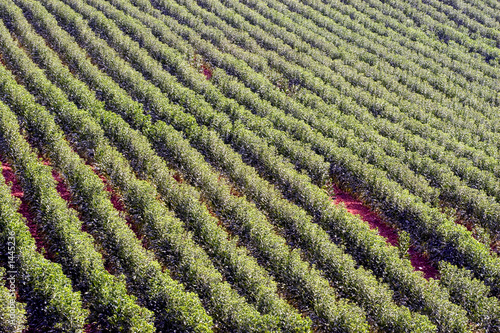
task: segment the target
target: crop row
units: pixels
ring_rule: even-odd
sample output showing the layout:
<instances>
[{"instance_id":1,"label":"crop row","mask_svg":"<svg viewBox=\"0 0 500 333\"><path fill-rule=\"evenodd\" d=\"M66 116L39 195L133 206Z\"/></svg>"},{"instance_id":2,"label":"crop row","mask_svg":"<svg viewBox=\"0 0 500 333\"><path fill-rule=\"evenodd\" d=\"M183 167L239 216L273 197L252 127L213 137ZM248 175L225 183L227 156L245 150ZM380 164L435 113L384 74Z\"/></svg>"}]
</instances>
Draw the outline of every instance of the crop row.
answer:
<instances>
[{"instance_id":1,"label":"crop row","mask_svg":"<svg viewBox=\"0 0 500 333\"><path fill-rule=\"evenodd\" d=\"M15 271L19 293L26 303L26 307L28 318L28 325L36 319L44 318L42 322L38 322L39 328L57 328L67 331L77 331L82 329L88 312L82 308L81 293L72 291L71 280L64 275L60 265L49 261L41 253L37 252L34 238L25 224L25 220L18 211L20 203L11 197L10 190L2 176L0 176L1 201L0 205L1 237L3 244L11 244L13 258L9 257L8 265L9 271ZM10 313L7 309L1 313ZM1 109L8 109L2 104ZM18 280L22 276L22 282ZM3 114L8 114L6 110Z\"/></svg>"},{"instance_id":2,"label":"crop row","mask_svg":"<svg viewBox=\"0 0 500 333\"><path fill-rule=\"evenodd\" d=\"M353 85L362 87L366 90L390 103L407 108L410 102L445 120L460 117L460 125L474 130L478 127L485 127L489 130L495 129L495 124L490 124L491 120L483 114L491 114L494 110L492 106L476 99L468 106L467 98L477 91L484 92L485 86L478 86L471 91L470 86L463 90L449 85L443 77L447 73L440 72L440 77L428 70L414 64L410 67L408 57L386 55L388 62L372 54L367 54L366 50L367 46L359 47L338 39L334 42L321 37L332 37L325 29L321 29L312 22L298 14L287 9L284 5L277 1L268 1L264 4L258 1L246 0L245 4L279 27L273 26L261 18L255 24L263 22L262 28L281 39L292 48L300 50L310 50L307 52L317 63L310 63L310 67L318 71L321 67L341 73L343 78ZM416 78L420 76L431 83L435 81L438 88L444 86L449 86L443 94L438 91L421 79ZM199 1L202 5L212 9L214 2ZM285 28L289 31L286 38L276 31ZM330 60L332 51L335 56L342 58L334 62ZM362 36L353 35L356 40L363 39ZM376 49L388 50L379 45ZM477 123L475 127L470 127L471 123ZM369 45L378 45L371 41ZM457 124L459 119L452 119ZM337 48L334 44L341 44ZM341 55L335 54L342 51ZM455 98L458 93L460 98ZM475 110L482 110L482 113Z\"/></svg>"},{"instance_id":3,"label":"crop row","mask_svg":"<svg viewBox=\"0 0 500 333\"><path fill-rule=\"evenodd\" d=\"M479 1L470 0L466 1L444 1L458 10L463 10L470 16L482 23L488 26L496 22L493 21L500 22L500 15L493 9L500 9L499 5L493 1Z\"/></svg>"},{"instance_id":4,"label":"crop row","mask_svg":"<svg viewBox=\"0 0 500 333\"><path fill-rule=\"evenodd\" d=\"M492 20L486 20L483 18L479 18L479 21L470 16L480 16L479 12L471 13L476 10L470 6L463 6L464 13L449 5L444 3L440 3L432 0L427 0L422 2L433 7L440 16L435 18L441 23L460 28L463 27L469 30L469 34L475 39L475 37L481 37L490 39L490 41L486 41L484 42L490 45L493 40L495 47L500 47L500 33L497 29L500 28L500 24ZM449 24L452 20L456 25ZM461 32L467 33L465 30Z\"/></svg>"},{"instance_id":5,"label":"crop row","mask_svg":"<svg viewBox=\"0 0 500 333\"><path fill-rule=\"evenodd\" d=\"M495 68L487 64L484 60L469 53L469 49L454 42L445 43L427 35L424 24L419 27L419 21L422 22L428 19L425 15L411 8L411 6L387 1L370 0L366 2L372 8L376 9L375 13L367 8L365 3L357 2L352 2L348 5L337 2L334 7L342 13L356 17L366 28L374 33L369 35L374 37L388 35L393 42L400 43L410 50L414 50L464 76L469 80L480 82L482 77L490 82L499 75ZM315 9L328 16L335 12L332 7L333 1L328 4L315 1L306 2ZM351 27L358 26L354 21L344 26ZM373 24L374 19L369 16L378 13L380 14L374 17L378 24ZM366 29L360 28L359 32L363 34L367 33ZM382 22L387 22L387 27L381 24ZM379 43L383 43L382 38L378 38ZM366 9L368 15L363 15ZM338 14L331 17L338 17ZM413 20L410 16L414 15Z\"/></svg>"},{"instance_id":6,"label":"crop row","mask_svg":"<svg viewBox=\"0 0 500 333\"><path fill-rule=\"evenodd\" d=\"M381 74L378 69L373 66L360 66L360 62L353 62L350 55L346 55L348 65L335 62L334 68L327 67L329 57L322 52L306 52L299 53L295 50L315 50L311 46L303 42L296 31L305 30L300 28L288 29L294 32L282 31L284 27L277 27L273 24L288 25L289 19L278 11L258 1L244 1L249 7L230 1L223 2L255 26L249 31L252 35L257 33L259 41L266 43L266 48L270 46L288 60L307 68L317 76L343 93L353 97L363 104L370 103L370 99L361 92L369 92L372 96L371 107L375 112L379 112L391 104L415 115L417 105L440 118L456 117L458 113L464 118L471 118L478 119L482 122L474 127L470 127L471 119L454 122L471 128L484 127L490 120L480 113L474 110L480 107L462 109L462 103L458 101L452 104L447 99L443 100L440 96L433 93L432 88L414 79L415 72L403 74L398 78L400 82L392 80L379 82L381 77L386 77L385 73ZM363 51L346 44L341 49L346 53L356 54ZM273 35L282 40L292 48L288 50L268 37ZM420 95L438 98L439 103L424 103ZM213 1L198 1L204 6L213 6ZM369 75L355 73L364 67L368 70ZM407 86L412 87L417 93L408 90ZM268 1L267 3L274 6L275 1ZM451 104L454 112L448 107L442 107ZM486 106L491 114L491 106ZM351 67L356 64L356 71ZM263 30L258 32L256 26ZM314 40L315 45L319 42Z\"/></svg>"},{"instance_id":7,"label":"crop row","mask_svg":"<svg viewBox=\"0 0 500 333\"><path fill-rule=\"evenodd\" d=\"M130 54L129 57L132 57ZM176 98L174 95L173 98ZM186 101L185 99L184 102Z\"/></svg>"},{"instance_id":8,"label":"crop row","mask_svg":"<svg viewBox=\"0 0 500 333\"><path fill-rule=\"evenodd\" d=\"M450 141L449 135L442 135L445 133L438 131L439 132L434 131L429 132L424 125L417 122L413 122L407 123L407 121L405 126L411 126L408 128L413 128L413 132L418 135L422 136L425 134L426 137L431 136L435 139L441 137L445 137ZM341 99L340 96L336 96L339 100L339 104L343 111L353 113L355 114L360 112L359 111L355 111L348 107L346 109L346 99L343 95ZM395 118L392 120L397 120L405 124L405 118L404 114L399 113L395 113L392 111L387 114ZM187 22L196 22L196 19L186 18L184 14L182 20L187 20ZM246 31L253 31L251 25L244 26ZM234 13L228 12L232 14L224 17L227 19L234 17ZM456 149L457 152L460 153L463 151L463 144L461 150L460 149ZM297 71L290 72L290 76L294 76ZM453 144L457 147L457 144L452 142L445 145L447 146ZM175 5L170 4L169 3L169 8ZM175 15L181 15L177 12L175 12ZM264 36L261 32L259 36ZM255 59L251 61L255 64ZM365 100L369 100L369 98L364 98ZM231 30L231 34L235 33ZM219 12L218 13L219 15L223 15ZM444 139L440 138L441 142ZM205 31L199 33L206 33ZM217 41L211 40L215 43ZM253 87L254 90L258 88ZM298 26L297 29L301 29ZM214 63L217 63L216 59ZM334 90L330 90L331 93ZM322 97L328 97L327 95ZM441 124L440 127L444 127ZM255 48L253 51L256 52ZM260 53L265 53L261 51ZM427 119L426 117L422 119ZM189 2L184 2L187 3Z\"/></svg>"},{"instance_id":9,"label":"crop row","mask_svg":"<svg viewBox=\"0 0 500 333\"><path fill-rule=\"evenodd\" d=\"M217 206L225 209L226 214L231 214L234 218L233 223L243 223L243 230L247 230L253 244L272 266L274 272L284 283L291 284L296 288L304 289L306 296L302 298L306 304L312 301L314 308L330 325L343 326L350 322L358 329L363 329L364 324L357 319L361 312L353 306L334 301L334 297L326 280L320 277L319 272L314 269L310 269L306 263L302 262L298 251L285 250L286 246L283 239L274 234L267 221L266 217L260 213L242 198L238 200L229 193L229 187L226 186L224 191L213 191L213 185L206 190L212 190L207 195L219 195L219 200L225 197L230 201L228 206ZM160 122L155 125L155 134L164 137L174 130L166 127ZM169 102L159 95L155 94L156 100L164 104L157 107L167 108ZM205 168L195 169L191 171L201 173ZM346 316L351 316L351 318L341 319ZM284 273L289 278L283 278ZM341 308L351 309L346 311ZM310 295L315 294L314 299ZM122 74L124 68L122 64ZM140 77L135 74L135 78ZM161 140L167 142L169 140Z\"/></svg>"},{"instance_id":10,"label":"crop row","mask_svg":"<svg viewBox=\"0 0 500 333\"><path fill-rule=\"evenodd\" d=\"M371 89L377 94L384 89L397 93L399 100L420 101L417 97L423 97L430 98L436 102L433 106L426 105L422 107L438 108L438 116L449 115L450 111L444 113L442 104L463 116L472 117L475 121L490 122L485 116L475 110L481 110L485 113L492 113L492 107L481 98L470 98L472 92L474 96L485 93L485 87L478 84L460 81L460 86L448 81L457 77L441 67L437 75L427 68L423 68L410 61L409 57L389 52L387 48L370 40L365 42L362 36L350 36L361 45L356 44L344 38L350 35L345 32L336 39L332 39L332 34L327 30L318 26L312 21L289 9L283 4L277 1L269 1L265 3L253 1L245 1L246 5L256 10L269 20L287 30L289 37L283 39L288 45L308 54L320 63L340 73L353 84L364 84L367 89ZM365 77L361 80L356 77L356 73ZM382 84L373 84L372 79ZM496 96L496 92L490 92L491 96Z\"/></svg>"},{"instance_id":11,"label":"crop row","mask_svg":"<svg viewBox=\"0 0 500 333\"><path fill-rule=\"evenodd\" d=\"M174 147L178 147L179 146L174 143L172 143L173 148ZM171 140L163 140L161 141L168 142L173 141ZM198 168L193 168L197 170L198 169L200 169L200 167L196 167ZM180 149L181 151L184 149Z\"/></svg>"},{"instance_id":12,"label":"crop row","mask_svg":"<svg viewBox=\"0 0 500 333\"><path fill-rule=\"evenodd\" d=\"M156 168L152 164L152 169L148 170L150 172L154 172L154 178L159 179L158 183L162 185L161 180L165 178L165 173L161 174L163 170L167 170L165 166ZM143 161L140 161L140 163L136 163L137 166L139 166L139 170L146 162L144 160L148 160L147 164L149 165L154 163L151 161L157 161L153 158L149 158L146 154ZM179 196L177 192L176 195L169 194L171 200L174 204L182 198L187 197L182 195ZM190 208L193 204L192 200L186 202L186 207L178 207L179 210L185 210ZM168 193L168 188L169 188L168 184L163 184L163 186L159 187L164 193ZM321 292L318 292L320 299L328 299L328 293L325 293L325 295L321 295ZM186 216L192 215L196 211L191 210L191 211L187 210L189 214L179 214ZM295 253L294 258L292 262L297 261L298 257ZM131 103L127 100L122 104L128 105ZM282 262L286 262L290 259L282 259ZM126 140L126 135L123 135L122 140ZM312 274L310 273L306 273L306 276ZM144 170L139 172L145 172ZM178 203L182 205L182 202ZM287 250L282 252L288 252ZM265 232L262 233L265 234ZM302 270L302 268L299 269ZM109 87L108 90L109 92Z\"/></svg>"},{"instance_id":13,"label":"crop row","mask_svg":"<svg viewBox=\"0 0 500 333\"><path fill-rule=\"evenodd\" d=\"M16 298L16 279L13 275L6 277L6 269L0 266L0 278L2 281L6 278L8 288L2 284L0 288L0 331L5 332L22 332L26 324L26 312L25 308L26 304L19 302ZM0 217L5 218L6 224L13 221L9 220L8 213L16 214L15 210L11 210L16 205L10 198L9 188L3 182L5 179L0 175L1 187L0 191L2 196L0 199ZM8 250L5 252L10 256L7 267L10 267L10 274L18 274L15 270L15 254L10 254L15 252L15 231L4 229L2 233L2 240L4 240ZM1 107L5 107L3 104Z\"/></svg>"},{"instance_id":14,"label":"crop row","mask_svg":"<svg viewBox=\"0 0 500 333\"><path fill-rule=\"evenodd\" d=\"M155 311L160 322L166 321L165 327L176 325L184 328L184 323L188 323L187 327L194 327L201 330L211 327L211 321L203 309L197 296L183 292L183 287L170 278L167 272L162 272L162 266L144 249L132 230L128 228L124 219L118 215L105 191L101 180L89 167L85 165L71 149L66 141L55 142L53 138L63 134L45 133L41 131L39 135L49 156L64 175L72 190L74 198L79 204L81 216L87 221L91 221L92 231L94 237L105 250L113 256L113 262L129 277L129 281L137 296L151 309ZM0 26L0 36L4 59L9 60L21 75L28 89L35 93L39 102L50 108L57 110L60 117L77 111L76 106L64 103L63 93L52 87L49 82L45 79L41 70L35 70L23 55L23 51L14 44L13 40L8 40L9 33L5 27ZM48 128L56 126L52 117L46 112L42 119L28 119L31 129L36 132L39 127ZM74 128L88 128L81 123L73 124Z\"/></svg>"},{"instance_id":15,"label":"crop row","mask_svg":"<svg viewBox=\"0 0 500 333\"><path fill-rule=\"evenodd\" d=\"M479 36L475 36L469 32L465 32L455 28L450 14L446 15L440 12L425 1L412 1L407 4L420 13L425 13L425 19L421 15L417 16L419 20L418 24L427 26L429 30L433 32L430 36L434 35L436 39L447 41L452 40L470 50L470 53L474 52L479 54L484 57L485 61L492 64L493 66L498 64L500 53L498 50L498 41ZM498 39L498 34L495 35L494 39Z\"/></svg>"},{"instance_id":16,"label":"crop row","mask_svg":"<svg viewBox=\"0 0 500 333\"><path fill-rule=\"evenodd\" d=\"M8 288L4 286L0 286L0 308L1 312L0 319L0 330L3 332L22 332L25 327L26 321L25 312L25 304L21 303L16 300L15 293L15 282L11 282L11 279L8 280L8 285L13 284L13 287ZM2 266L0 269L0 278L3 280L5 276L5 270ZM14 293L11 291L14 290Z\"/></svg>"},{"instance_id":17,"label":"crop row","mask_svg":"<svg viewBox=\"0 0 500 333\"><path fill-rule=\"evenodd\" d=\"M300 50L305 50L304 43L300 44L300 43L296 37L294 38L295 37L286 36L286 38L282 36L283 34L281 30L280 38L284 38L284 40L288 43L292 43L296 44L291 46L297 48ZM355 50L350 51L353 49L353 45L346 44L341 47L342 52L349 51L353 52L352 53L355 58L355 53L359 53L361 51L355 52ZM264 43L268 43L269 41L268 37L266 33L260 33L259 37L259 41ZM216 3L212 2L202 2L202 5L213 9L216 5ZM270 30L270 26L266 24L266 25L261 26L269 30L270 33L274 32L274 34L278 34L279 28L277 31L276 29ZM274 15L277 13L275 12L270 16L273 20L277 20L280 21L279 16L280 15ZM252 23L256 20L258 21L254 24L260 23L258 24L262 23L262 19L258 20L253 16L251 16ZM348 58L343 61L349 62L352 62L352 57L350 56L345 56ZM256 6L255 2L249 2L252 6L252 8ZM242 25L241 20L237 20L236 23L238 25ZM325 61L325 59L329 60L323 56L321 61L323 64ZM241 8L242 5L239 5L238 9L239 11L243 10L244 7ZM370 70L370 72L377 71L373 66ZM470 114L474 112L473 110L469 109L468 114L470 117ZM341 71L345 71L346 66L343 66L341 70ZM411 76L407 75L404 76L408 79L411 79ZM270 13L268 12L272 9L265 7L268 9L264 12ZM316 44L315 46L320 43L316 40L313 42ZM449 117L452 114L449 112L446 113ZM258 6L258 8L262 11L261 7L264 7L262 6ZM292 31L301 30L296 28ZM423 87L422 90L427 90L427 88ZM414 98L411 94L407 95L413 98ZM269 3L269 5L273 5L275 4L273 3ZM316 53L315 57L318 57L318 54ZM415 71L415 68L412 68L413 72ZM364 79L365 81L370 79L364 78ZM438 115L442 113L442 111L439 112ZM331 48L326 49L330 51ZM391 63L393 63L393 61L391 58ZM247 28L244 29L248 32ZM485 119L483 115L483 122L484 120ZM285 21L289 20L285 18ZM280 48L281 51L284 48ZM457 105L453 105L454 108ZM249 10L248 10L246 11L253 12ZM289 35L294 35L289 33ZM279 6L279 2L278 5L274 6ZM236 22L233 22L234 25L235 23ZM339 36L343 36L342 34ZM354 49L356 49L355 46ZM346 77L349 78L349 76ZM251 14L246 14L249 15ZM338 62L337 65L338 67Z\"/></svg>"},{"instance_id":18,"label":"crop row","mask_svg":"<svg viewBox=\"0 0 500 333\"><path fill-rule=\"evenodd\" d=\"M489 198L488 195L500 198L498 190L500 186L498 181L489 169L498 172L498 164L490 158L482 155L483 161L487 160L489 171L476 169L470 161L464 158L458 159L452 153L444 151L442 147L434 145L415 136L405 137L405 148L409 148L416 152L409 157L402 154L400 145L393 143L382 145L385 152L376 152L380 147L380 138L364 134L370 141L379 140L368 153L365 147L357 143L351 143L358 151L358 155L367 156L370 163L383 163L378 165L388 172L392 178L405 185L409 183L416 183L408 173L394 167L395 163L390 163L386 154L390 154L396 159L409 166L413 170L431 180L433 185L441 188L443 192L441 198L453 203L458 202L460 208L478 218L484 226L490 229L494 234L498 233L498 218L500 210L500 205L496 203L494 198ZM339 137L344 137L338 130L332 130L331 114L318 121L314 127L319 129L325 135L335 140ZM242 97L248 96L247 92L243 93L240 87L235 87L234 82L225 85L226 89L230 89L233 93L238 93ZM429 201L428 194L436 191L427 188L423 194L424 200ZM426 155L435 159L438 163L423 159L418 155ZM302 112L301 119L307 119L311 124L311 116L306 118ZM420 196L420 191L414 192L414 188L409 187L410 191ZM262 91L263 84L259 82L258 89ZM453 172L462 177L464 181L463 183ZM485 189L486 194L475 189ZM289 106L282 106L283 109L290 110ZM258 99L253 98L251 102L259 102ZM377 122L377 119L370 119L370 122ZM218 79L221 75L215 75L214 79ZM305 111L306 115L311 114L311 111ZM475 157L480 156L477 151ZM343 116L338 114L337 119ZM365 149L364 153L359 150ZM398 133L396 130L391 133ZM329 127L325 124L329 122ZM393 127L398 125L393 123Z\"/></svg>"},{"instance_id":19,"label":"crop row","mask_svg":"<svg viewBox=\"0 0 500 333\"><path fill-rule=\"evenodd\" d=\"M262 84L262 81L260 81L259 84ZM287 109L288 108L291 106L287 105ZM211 59L213 59L212 56ZM260 88L259 87L259 89L260 89Z\"/></svg>"},{"instance_id":20,"label":"crop row","mask_svg":"<svg viewBox=\"0 0 500 333\"><path fill-rule=\"evenodd\" d=\"M159 123L161 125L155 125L154 129L158 132L154 132L152 133L162 135L161 138L165 139L170 138L178 140L180 140L180 137L176 137L168 134L172 130L167 127L165 127ZM188 133L190 133L192 137L196 136L195 128L192 128L192 123ZM249 139L246 139L247 137L242 137L244 138L242 144L246 144L245 140L248 140L252 138L248 137ZM208 136L206 136L205 139L209 139L214 140L212 137L212 139ZM183 160L179 160L182 161L177 163L181 164L184 163ZM140 118L140 122L141 122L145 119L144 118ZM189 148L189 146L185 146L185 149ZM178 142L182 143L182 141L175 141ZM217 143L217 140L213 142ZM208 145L210 147L214 145ZM203 132L199 132L202 133L199 135L203 134ZM215 199L211 199L214 200L215 202ZM150 103L152 102L147 102ZM169 148L172 149L174 148Z\"/></svg>"}]
</instances>

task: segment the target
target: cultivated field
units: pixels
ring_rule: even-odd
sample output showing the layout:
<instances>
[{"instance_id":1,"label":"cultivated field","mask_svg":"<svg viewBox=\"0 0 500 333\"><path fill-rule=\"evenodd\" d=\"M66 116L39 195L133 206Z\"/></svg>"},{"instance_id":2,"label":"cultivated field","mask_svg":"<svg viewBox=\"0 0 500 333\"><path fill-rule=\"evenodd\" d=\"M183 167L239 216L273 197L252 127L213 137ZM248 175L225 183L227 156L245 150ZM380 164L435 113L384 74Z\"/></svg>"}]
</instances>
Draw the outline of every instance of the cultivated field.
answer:
<instances>
[{"instance_id":1,"label":"cultivated field","mask_svg":"<svg viewBox=\"0 0 500 333\"><path fill-rule=\"evenodd\" d=\"M493 0L0 0L0 279L0 332L492 332L500 332L500 2Z\"/></svg>"}]
</instances>

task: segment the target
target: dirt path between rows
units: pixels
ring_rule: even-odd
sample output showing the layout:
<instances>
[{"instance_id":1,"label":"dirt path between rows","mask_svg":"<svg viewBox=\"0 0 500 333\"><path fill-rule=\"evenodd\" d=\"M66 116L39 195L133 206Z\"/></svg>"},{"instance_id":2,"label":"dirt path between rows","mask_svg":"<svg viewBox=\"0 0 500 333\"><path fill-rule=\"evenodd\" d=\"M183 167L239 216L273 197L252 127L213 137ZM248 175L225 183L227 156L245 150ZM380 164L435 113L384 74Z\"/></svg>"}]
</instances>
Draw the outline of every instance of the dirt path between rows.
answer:
<instances>
[{"instance_id":1,"label":"dirt path between rows","mask_svg":"<svg viewBox=\"0 0 500 333\"><path fill-rule=\"evenodd\" d=\"M398 235L397 230L383 221L379 215L371 210L359 200L348 193L343 191L335 185L332 185L333 193L335 194L334 205L344 204L347 211L354 215L358 215L361 219L369 224L371 229L378 228L378 234L384 237L387 243L393 246L398 246ZM439 274L438 270L433 266L429 259L425 257L412 246L409 250L410 260L412 265L416 271L421 271L426 279L432 278L437 279Z\"/></svg>"}]
</instances>

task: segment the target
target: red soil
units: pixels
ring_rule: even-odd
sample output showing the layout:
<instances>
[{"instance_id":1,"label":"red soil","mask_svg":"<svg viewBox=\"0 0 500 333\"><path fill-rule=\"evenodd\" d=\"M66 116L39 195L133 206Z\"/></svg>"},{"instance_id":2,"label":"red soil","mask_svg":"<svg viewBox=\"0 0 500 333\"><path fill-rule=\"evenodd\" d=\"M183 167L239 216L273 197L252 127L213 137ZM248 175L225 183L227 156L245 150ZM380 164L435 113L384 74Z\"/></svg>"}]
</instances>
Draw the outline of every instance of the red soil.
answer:
<instances>
[{"instance_id":1,"label":"red soil","mask_svg":"<svg viewBox=\"0 0 500 333\"><path fill-rule=\"evenodd\" d=\"M357 215L364 221L368 223L372 229L377 228L379 235L383 236L388 244L394 246L398 246L398 236L397 231L382 220L379 215L372 211L359 200L356 199L349 194L341 190L335 185L332 184L333 191L335 196L334 204L338 205L342 202L349 213ZM408 252L410 256L411 263L415 270L422 271L426 279L432 278L436 279L438 275L438 271L431 263L428 258L424 257L420 252L416 251L414 247L411 247Z\"/></svg>"},{"instance_id":2,"label":"red soil","mask_svg":"<svg viewBox=\"0 0 500 333\"><path fill-rule=\"evenodd\" d=\"M123 212L125 211L125 207L120 195L116 193L116 192L108 182L105 176L102 175L94 166L90 166L90 167L95 174L99 177L105 186L105 190L110 193L110 200L114 207L117 211Z\"/></svg>"},{"instance_id":3,"label":"red soil","mask_svg":"<svg viewBox=\"0 0 500 333\"><path fill-rule=\"evenodd\" d=\"M103 332L99 330L97 326L99 324L95 323L89 323L84 325L84 332L87 333L92 333Z\"/></svg>"},{"instance_id":4,"label":"red soil","mask_svg":"<svg viewBox=\"0 0 500 333\"><path fill-rule=\"evenodd\" d=\"M126 209L123 201L121 195L117 193L109 183L105 176L103 176L94 166L90 165L89 166L92 170L101 180L105 186L105 190L110 193L110 200L114 207L117 211L126 213ZM125 219L127 222L127 224L130 228L135 234L138 239L143 240L143 244L146 240L142 236L132 218L129 214L126 214Z\"/></svg>"},{"instance_id":5,"label":"red soil","mask_svg":"<svg viewBox=\"0 0 500 333\"><path fill-rule=\"evenodd\" d=\"M38 227L34 222L35 216L30 210L29 204L24 196L24 193L20 184L12 168L7 162L4 157L0 155L0 159L2 162L2 174L4 177L7 184L12 183L11 190L11 195L20 199L21 203L18 212L26 219L26 223L33 238L34 238L38 253L44 247L46 247L44 242L39 232Z\"/></svg>"},{"instance_id":6,"label":"red soil","mask_svg":"<svg viewBox=\"0 0 500 333\"><path fill-rule=\"evenodd\" d=\"M180 184L182 184L184 182L183 178L181 174L176 172L172 177Z\"/></svg>"},{"instance_id":7,"label":"red soil","mask_svg":"<svg viewBox=\"0 0 500 333\"><path fill-rule=\"evenodd\" d=\"M203 72L203 73L207 80L210 80L213 74L211 69L207 66L206 65L202 65L201 68Z\"/></svg>"},{"instance_id":8,"label":"red soil","mask_svg":"<svg viewBox=\"0 0 500 333\"><path fill-rule=\"evenodd\" d=\"M64 200L70 204L71 202L71 193L68 188L66 184L63 180L60 174L54 169L52 169L52 175L55 181L57 182L56 189L59 194Z\"/></svg>"},{"instance_id":9,"label":"red soil","mask_svg":"<svg viewBox=\"0 0 500 333\"><path fill-rule=\"evenodd\" d=\"M60 196L62 198L67 202L69 207L75 209L75 207L71 202L71 193L68 188L67 184L64 181L61 175L60 175L53 167L51 171L53 179L56 181L56 189ZM51 166L49 159L45 159L41 156L39 156L39 158L43 159L43 164L49 166Z\"/></svg>"}]
</instances>

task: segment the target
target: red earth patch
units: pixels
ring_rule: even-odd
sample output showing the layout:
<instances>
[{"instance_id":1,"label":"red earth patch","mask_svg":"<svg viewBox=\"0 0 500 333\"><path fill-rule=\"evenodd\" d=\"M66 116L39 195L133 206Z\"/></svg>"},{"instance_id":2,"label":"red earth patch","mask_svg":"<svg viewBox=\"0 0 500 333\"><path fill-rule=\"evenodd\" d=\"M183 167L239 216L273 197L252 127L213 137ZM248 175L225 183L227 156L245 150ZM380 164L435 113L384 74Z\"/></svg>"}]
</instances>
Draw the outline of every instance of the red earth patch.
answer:
<instances>
[{"instance_id":1,"label":"red earth patch","mask_svg":"<svg viewBox=\"0 0 500 333\"><path fill-rule=\"evenodd\" d=\"M379 215L372 211L359 200L355 199L354 197L338 188L336 185L332 184L333 191L335 195L334 204L337 205L343 203L348 212L354 215L358 215L361 219L369 224L371 229L377 228L379 235L383 236L388 244L394 246L398 246L398 235L397 231L382 220ZM436 279L439 272L431 263L428 258L424 257L420 252L416 251L414 247L411 247L408 252L410 256L410 260L412 265L416 271L422 271L426 279L432 278Z\"/></svg>"}]
</instances>

